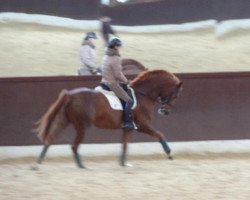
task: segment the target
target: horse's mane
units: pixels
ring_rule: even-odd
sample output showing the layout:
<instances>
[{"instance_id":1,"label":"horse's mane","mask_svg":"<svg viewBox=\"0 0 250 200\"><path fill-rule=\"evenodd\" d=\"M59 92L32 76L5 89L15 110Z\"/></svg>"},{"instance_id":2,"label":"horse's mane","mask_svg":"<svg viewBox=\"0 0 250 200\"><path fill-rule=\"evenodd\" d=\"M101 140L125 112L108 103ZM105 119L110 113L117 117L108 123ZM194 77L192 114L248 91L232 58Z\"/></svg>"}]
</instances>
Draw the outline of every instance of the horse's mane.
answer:
<instances>
[{"instance_id":1,"label":"horse's mane","mask_svg":"<svg viewBox=\"0 0 250 200\"><path fill-rule=\"evenodd\" d=\"M151 71L147 70L149 71L144 71L139 74L132 82L131 80L131 86L135 86L139 85L144 82L146 81L144 80L149 80L156 77L156 78L160 79L158 78L164 77L168 79L170 80L168 81L173 81L177 83L179 82L179 79L173 74L165 70L153 70Z\"/></svg>"}]
</instances>

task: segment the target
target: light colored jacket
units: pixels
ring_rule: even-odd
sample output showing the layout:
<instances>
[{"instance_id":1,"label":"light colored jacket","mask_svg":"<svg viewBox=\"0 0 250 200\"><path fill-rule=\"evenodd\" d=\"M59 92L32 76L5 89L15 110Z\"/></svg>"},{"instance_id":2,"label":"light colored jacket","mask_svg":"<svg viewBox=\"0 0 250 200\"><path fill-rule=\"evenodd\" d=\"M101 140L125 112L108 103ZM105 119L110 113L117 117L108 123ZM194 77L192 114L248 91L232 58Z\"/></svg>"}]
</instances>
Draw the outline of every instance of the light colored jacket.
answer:
<instances>
[{"instance_id":1,"label":"light colored jacket","mask_svg":"<svg viewBox=\"0 0 250 200\"><path fill-rule=\"evenodd\" d=\"M128 81L126 77L124 75L122 71L121 58L118 52L113 53L112 51L111 53L109 52L114 50L110 49L109 49L103 59L102 74L102 78L101 82L108 83L117 83L122 82L127 83Z\"/></svg>"},{"instance_id":2,"label":"light colored jacket","mask_svg":"<svg viewBox=\"0 0 250 200\"><path fill-rule=\"evenodd\" d=\"M80 63L80 68L90 69L93 68L91 69L95 69L97 68L96 61L96 53L95 48L90 46L91 45L85 44L83 44L80 49L80 59L81 65Z\"/></svg>"}]
</instances>

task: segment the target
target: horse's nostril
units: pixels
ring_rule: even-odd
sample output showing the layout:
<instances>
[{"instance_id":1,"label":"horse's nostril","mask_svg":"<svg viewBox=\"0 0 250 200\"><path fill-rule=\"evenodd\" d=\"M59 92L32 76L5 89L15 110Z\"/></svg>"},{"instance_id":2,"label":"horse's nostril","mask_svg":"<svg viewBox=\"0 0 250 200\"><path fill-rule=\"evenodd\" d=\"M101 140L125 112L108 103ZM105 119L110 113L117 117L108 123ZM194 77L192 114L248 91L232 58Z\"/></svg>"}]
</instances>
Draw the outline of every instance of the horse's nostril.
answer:
<instances>
[{"instance_id":1,"label":"horse's nostril","mask_svg":"<svg viewBox=\"0 0 250 200\"><path fill-rule=\"evenodd\" d=\"M164 108L159 108L158 110L158 114L166 116L166 115L170 114L170 110L162 109Z\"/></svg>"},{"instance_id":2,"label":"horse's nostril","mask_svg":"<svg viewBox=\"0 0 250 200\"><path fill-rule=\"evenodd\" d=\"M164 115L167 115L171 112L166 111L165 111Z\"/></svg>"}]
</instances>

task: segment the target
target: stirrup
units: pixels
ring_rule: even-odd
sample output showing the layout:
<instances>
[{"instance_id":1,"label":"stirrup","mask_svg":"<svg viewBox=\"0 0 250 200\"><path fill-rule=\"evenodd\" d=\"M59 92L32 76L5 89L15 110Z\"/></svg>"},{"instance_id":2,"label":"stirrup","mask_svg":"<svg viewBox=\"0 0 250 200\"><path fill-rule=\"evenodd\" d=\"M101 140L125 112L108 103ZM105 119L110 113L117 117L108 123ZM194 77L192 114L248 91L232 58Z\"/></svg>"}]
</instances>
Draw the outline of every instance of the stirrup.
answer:
<instances>
[{"instance_id":1,"label":"stirrup","mask_svg":"<svg viewBox=\"0 0 250 200\"><path fill-rule=\"evenodd\" d=\"M129 131L133 130L137 130L138 128L134 122L130 123L131 122L127 123L124 123L122 126L123 129Z\"/></svg>"}]
</instances>

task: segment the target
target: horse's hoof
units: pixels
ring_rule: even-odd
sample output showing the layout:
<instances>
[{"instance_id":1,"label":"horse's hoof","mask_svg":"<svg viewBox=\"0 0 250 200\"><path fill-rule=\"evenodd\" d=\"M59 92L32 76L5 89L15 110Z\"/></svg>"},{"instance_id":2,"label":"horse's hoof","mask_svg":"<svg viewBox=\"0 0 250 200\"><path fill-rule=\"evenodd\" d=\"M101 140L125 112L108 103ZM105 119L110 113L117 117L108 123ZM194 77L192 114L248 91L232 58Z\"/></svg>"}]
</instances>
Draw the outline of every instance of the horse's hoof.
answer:
<instances>
[{"instance_id":1,"label":"horse's hoof","mask_svg":"<svg viewBox=\"0 0 250 200\"><path fill-rule=\"evenodd\" d=\"M124 163L125 164L121 164L121 166L126 167L133 167L133 165L132 164Z\"/></svg>"},{"instance_id":2,"label":"horse's hoof","mask_svg":"<svg viewBox=\"0 0 250 200\"><path fill-rule=\"evenodd\" d=\"M42 160L41 159L37 160L36 164L37 163L38 164L42 164Z\"/></svg>"},{"instance_id":3,"label":"horse's hoof","mask_svg":"<svg viewBox=\"0 0 250 200\"><path fill-rule=\"evenodd\" d=\"M36 165L34 165L30 167L30 170L37 171L39 170L39 167Z\"/></svg>"},{"instance_id":4,"label":"horse's hoof","mask_svg":"<svg viewBox=\"0 0 250 200\"><path fill-rule=\"evenodd\" d=\"M168 159L171 160L175 159L173 157L173 156L170 155L170 152L168 155Z\"/></svg>"},{"instance_id":5,"label":"horse's hoof","mask_svg":"<svg viewBox=\"0 0 250 200\"><path fill-rule=\"evenodd\" d=\"M168 156L169 161L170 160L174 160L173 156Z\"/></svg>"}]
</instances>

